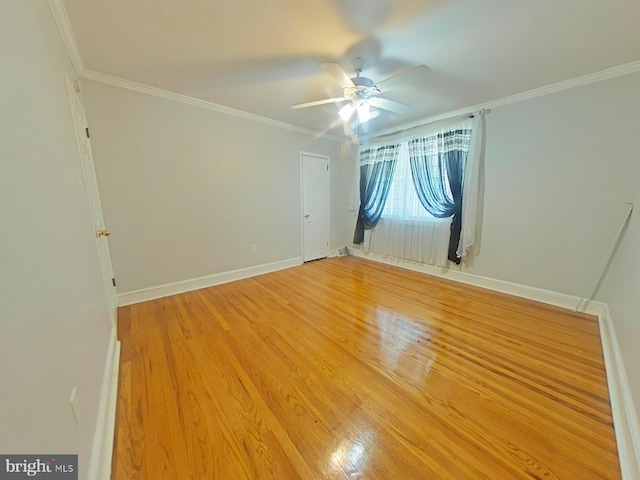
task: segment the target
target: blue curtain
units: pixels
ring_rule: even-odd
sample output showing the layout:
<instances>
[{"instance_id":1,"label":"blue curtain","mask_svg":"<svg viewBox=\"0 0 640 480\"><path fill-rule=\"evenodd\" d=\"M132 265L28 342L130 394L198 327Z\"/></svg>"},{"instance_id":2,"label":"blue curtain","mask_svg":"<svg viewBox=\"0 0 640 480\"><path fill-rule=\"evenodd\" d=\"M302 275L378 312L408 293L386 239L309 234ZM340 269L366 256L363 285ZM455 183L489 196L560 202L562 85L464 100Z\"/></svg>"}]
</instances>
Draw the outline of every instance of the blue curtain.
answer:
<instances>
[{"instance_id":1,"label":"blue curtain","mask_svg":"<svg viewBox=\"0 0 640 480\"><path fill-rule=\"evenodd\" d=\"M354 237L353 244L362 244L364 240L364 231L373 228L377 225L385 206L395 169L399 152L400 145L396 144L363 150L360 154L360 207Z\"/></svg>"},{"instance_id":2,"label":"blue curtain","mask_svg":"<svg viewBox=\"0 0 640 480\"><path fill-rule=\"evenodd\" d=\"M462 222L462 188L465 165L470 143L471 130L465 129L446 132L433 136L416 139L409 142L409 155L413 182L419 199L424 208L433 216L439 218L453 217L452 219L448 258L456 264L460 264L460 259L456 254L459 242Z\"/></svg>"}]
</instances>

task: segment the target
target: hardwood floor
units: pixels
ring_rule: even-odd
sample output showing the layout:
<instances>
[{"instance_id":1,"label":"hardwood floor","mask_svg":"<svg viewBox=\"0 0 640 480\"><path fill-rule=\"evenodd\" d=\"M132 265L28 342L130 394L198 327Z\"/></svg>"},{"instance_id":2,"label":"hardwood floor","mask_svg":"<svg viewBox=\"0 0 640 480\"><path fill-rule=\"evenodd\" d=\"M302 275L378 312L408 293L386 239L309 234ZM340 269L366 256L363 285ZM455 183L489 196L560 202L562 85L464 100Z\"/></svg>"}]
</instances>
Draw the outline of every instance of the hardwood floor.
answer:
<instances>
[{"instance_id":1,"label":"hardwood floor","mask_svg":"<svg viewBox=\"0 0 640 480\"><path fill-rule=\"evenodd\" d=\"M619 479L620 475L597 320L593 317L360 259L344 257L321 260L278 272L119 309L119 337L122 342L113 479L304 479Z\"/></svg>"}]
</instances>

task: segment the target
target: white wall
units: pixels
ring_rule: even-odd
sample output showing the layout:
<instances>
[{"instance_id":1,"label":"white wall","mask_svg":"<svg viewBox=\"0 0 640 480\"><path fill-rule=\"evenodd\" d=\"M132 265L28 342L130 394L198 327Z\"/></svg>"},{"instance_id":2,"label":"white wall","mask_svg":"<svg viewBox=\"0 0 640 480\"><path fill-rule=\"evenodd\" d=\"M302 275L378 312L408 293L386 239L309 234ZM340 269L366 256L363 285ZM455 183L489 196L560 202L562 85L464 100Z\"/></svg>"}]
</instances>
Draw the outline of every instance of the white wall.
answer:
<instances>
[{"instance_id":1,"label":"white wall","mask_svg":"<svg viewBox=\"0 0 640 480\"><path fill-rule=\"evenodd\" d=\"M0 43L2 51L0 85L0 307L0 453L79 453L80 478L86 477L110 332L110 324L85 192L79 181L79 162L65 77L72 70L46 2L39 0L0 0ZM79 428L75 426L68 398L74 385L78 387L81 415Z\"/></svg>"},{"instance_id":2,"label":"white wall","mask_svg":"<svg viewBox=\"0 0 640 480\"><path fill-rule=\"evenodd\" d=\"M634 74L495 109L487 117L486 185L484 218L481 251L468 271L480 275L579 296L592 285L598 267L626 211L625 203L635 196L640 169L635 138L640 130L640 74Z\"/></svg>"},{"instance_id":3,"label":"white wall","mask_svg":"<svg viewBox=\"0 0 640 480\"><path fill-rule=\"evenodd\" d=\"M614 323L617 338L619 342L637 413L640 418L640 266L640 181L637 176L635 180L638 188L635 197L629 200L635 203L635 208L604 282L597 297L608 304ZM640 159L636 155L636 163Z\"/></svg>"},{"instance_id":4,"label":"white wall","mask_svg":"<svg viewBox=\"0 0 640 480\"><path fill-rule=\"evenodd\" d=\"M110 244L115 276L121 293L258 265L301 257L300 151L330 155L332 198L330 220L331 248L345 247L349 189L344 189L344 174L353 175L352 162L355 155L344 157L338 144L229 115L91 81L83 81L83 89L87 113L92 130L92 145L106 224L112 233ZM250 253L250 244L257 244L257 253Z\"/></svg>"}]
</instances>

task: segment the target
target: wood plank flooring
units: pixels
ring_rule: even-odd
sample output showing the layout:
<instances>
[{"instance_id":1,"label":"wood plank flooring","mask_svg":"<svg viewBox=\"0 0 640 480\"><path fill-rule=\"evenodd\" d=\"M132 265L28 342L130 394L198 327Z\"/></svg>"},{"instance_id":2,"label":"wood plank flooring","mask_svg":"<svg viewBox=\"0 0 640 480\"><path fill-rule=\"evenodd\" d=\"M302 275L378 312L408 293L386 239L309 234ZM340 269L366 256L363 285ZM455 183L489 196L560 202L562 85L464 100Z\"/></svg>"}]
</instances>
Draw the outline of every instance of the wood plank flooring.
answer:
<instances>
[{"instance_id":1,"label":"wood plank flooring","mask_svg":"<svg viewBox=\"0 0 640 480\"><path fill-rule=\"evenodd\" d=\"M593 317L356 258L344 257L316 261L278 272L119 309L119 337L122 342L113 473L113 479L219 479L224 480L287 479L620 479L620 475L597 320Z\"/></svg>"}]
</instances>

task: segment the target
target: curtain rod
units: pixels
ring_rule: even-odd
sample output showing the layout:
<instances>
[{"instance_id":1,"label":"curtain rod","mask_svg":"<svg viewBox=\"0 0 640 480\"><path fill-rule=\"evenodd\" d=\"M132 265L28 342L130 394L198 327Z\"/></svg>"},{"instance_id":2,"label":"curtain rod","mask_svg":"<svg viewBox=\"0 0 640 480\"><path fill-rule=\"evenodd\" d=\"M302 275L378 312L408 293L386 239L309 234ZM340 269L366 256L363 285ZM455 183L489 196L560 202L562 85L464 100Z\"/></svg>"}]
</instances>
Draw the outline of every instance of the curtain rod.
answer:
<instances>
[{"instance_id":1,"label":"curtain rod","mask_svg":"<svg viewBox=\"0 0 640 480\"><path fill-rule=\"evenodd\" d=\"M432 124L449 120L469 118L473 118L477 115L489 114L491 111L491 109L481 109L481 110L467 114L463 114L456 116L448 117L416 125L403 129L391 132L385 133L379 136L369 138L368 140L373 141L379 139L383 139L386 137L396 135L403 133L408 132L412 130L427 126Z\"/></svg>"}]
</instances>

